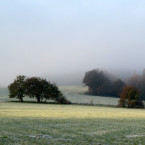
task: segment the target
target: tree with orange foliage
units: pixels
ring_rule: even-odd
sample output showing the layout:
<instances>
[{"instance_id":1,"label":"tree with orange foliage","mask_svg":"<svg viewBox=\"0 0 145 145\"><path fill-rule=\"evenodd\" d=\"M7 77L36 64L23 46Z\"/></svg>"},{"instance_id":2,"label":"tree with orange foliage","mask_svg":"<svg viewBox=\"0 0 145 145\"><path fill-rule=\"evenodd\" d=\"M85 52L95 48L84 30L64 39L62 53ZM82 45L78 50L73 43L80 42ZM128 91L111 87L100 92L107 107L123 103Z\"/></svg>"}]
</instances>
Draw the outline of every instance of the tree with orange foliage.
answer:
<instances>
[{"instance_id":1,"label":"tree with orange foliage","mask_svg":"<svg viewBox=\"0 0 145 145\"><path fill-rule=\"evenodd\" d=\"M144 104L143 103L140 99L139 96L139 92L135 87L127 86L125 87L124 88L120 96L119 105L121 107L136 108L144 108Z\"/></svg>"}]
</instances>

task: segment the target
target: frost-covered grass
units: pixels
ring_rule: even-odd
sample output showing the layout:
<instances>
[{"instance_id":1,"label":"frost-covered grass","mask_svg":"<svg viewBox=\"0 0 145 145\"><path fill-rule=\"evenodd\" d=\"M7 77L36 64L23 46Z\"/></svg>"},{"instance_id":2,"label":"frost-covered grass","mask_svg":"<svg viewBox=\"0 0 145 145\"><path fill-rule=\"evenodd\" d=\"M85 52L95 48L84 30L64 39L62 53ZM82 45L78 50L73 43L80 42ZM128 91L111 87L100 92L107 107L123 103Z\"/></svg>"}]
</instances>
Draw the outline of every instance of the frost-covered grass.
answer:
<instances>
[{"instance_id":1,"label":"frost-covered grass","mask_svg":"<svg viewBox=\"0 0 145 145\"><path fill-rule=\"evenodd\" d=\"M120 99L111 97L96 96L88 95L84 94L87 92L87 87L77 86L61 86L63 87L59 87L59 88L63 93L65 97L73 103L84 104L84 103L87 104L92 104L96 105L94 104L107 105L116 105L118 104L118 100ZM9 100L15 100L17 99L12 99L8 98L9 92L8 94L8 89L6 88L0 88L0 101ZM37 101L34 99L30 99L26 97L25 99L24 97L24 101Z\"/></svg>"},{"instance_id":2,"label":"frost-covered grass","mask_svg":"<svg viewBox=\"0 0 145 145\"><path fill-rule=\"evenodd\" d=\"M4 102L0 102L0 144L5 145L13 144L14 145L22 144L25 145L41 145L39 144L47 145L51 145L55 144L58 145L63 144L70 145L74 144L76 145L80 144L85 145L98 145L96 144L119 145L129 144L137 145L139 144L144 145L145 141L145 109L128 109L105 107L88 106L74 105L60 105L28 103L16 103L12 102L10 103Z\"/></svg>"},{"instance_id":3,"label":"frost-covered grass","mask_svg":"<svg viewBox=\"0 0 145 145\"><path fill-rule=\"evenodd\" d=\"M74 105L63 105L30 103L8 102L8 97L0 94L0 145L79 145L77 144L84 145L126 145L145 145L145 109L128 109L113 107L100 107L96 106ZM88 88L76 86L78 87L60 87L66 97L74 103L85 103L111 105L116 105L118 100L117 98L102 97L85 95L84 94ZM3 94L7 94L6 90L3 90Z\"/></svg>"},{"instance_id":4,"label":"frost-covered grass","mask_svg":"<svg viewBox=\"0 0 145 145\"><path fill-rule=\"evenodd\" d=\"M96 105L94 104L107 105L117 105L118 103L119 98L108 97L98 96L87 95L85 94L88 90L87 91L87 87L77 86L62 86L64 87L60 87L60 89L66 97L69 100L73 103L83 103L92 104Z\"/></svg>"},{"instance_id":5,"label":"frost-covered grass","mask_svg":"<svg viewBox=\"0 0 145 145\"><path fill-rule=\"evenodd\" d=\"M0 101L7 100L9 100L8 96L9 92L8 93L8 88L0 88Z\"/></svg>"}]
</instances>

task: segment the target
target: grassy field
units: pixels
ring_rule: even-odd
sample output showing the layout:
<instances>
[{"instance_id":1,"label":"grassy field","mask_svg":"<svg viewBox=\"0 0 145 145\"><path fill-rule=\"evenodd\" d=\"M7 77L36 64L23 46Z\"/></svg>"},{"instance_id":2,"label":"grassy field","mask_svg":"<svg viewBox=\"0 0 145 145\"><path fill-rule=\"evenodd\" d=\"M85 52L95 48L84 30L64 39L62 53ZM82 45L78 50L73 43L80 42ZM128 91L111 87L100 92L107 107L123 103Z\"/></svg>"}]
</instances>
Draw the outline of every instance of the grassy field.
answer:
<instances>
[{"instance_id":1,"label":"grassy field","mask_svg":"<svg viewBox=\"0 0 145 145\"><path fill-rule=\"evenodd\" d=\"M9 100L8 95L8 88L0 88L0 101L5 100Z\"/></svg>"},{"instance_id":2,"label":"grassy field","mask_svg":"<svg viewBox=\"0 0 145 145\"><path fill-rule=\"evenodd\" d=\"M17 144L26 144L30 145L41 144L45 145L50 144L50 145L54 144L58 145L63 144L76 144L89 145L104 144L113 145L132 144L136 145L141 144L145 144L145 110L141 109L124 109L118 108L89 106L69 105L56 105L48 104L18 103L13 102L9 103L5 102L1 102L0 105L0 145Z\"/></svg>"},{"instance_id":3,"label":"grassy field","mask_svg":"<svg viewBox=\"0 0 145 145\"><path fill-rule=\"evenodd\" d=\"M63 105L47 104L29 103L9 102L3 98L0 102L0 145L63 145L100 145L145 145L145 109L126 109L114 107L84 106L86 105ZM66 94L68 93L71 100L75 95L83 95L84 90L79 90L73 93L72 90L78 90L75 88L70 88L70 90L66 88L61 88ZM107 102L108 98L105 97ZM70 96L72 92L72 97Z\"/></svg>"},{"instance_id":4,"label":"grassy field","mask_svg":"<svg viewBox=\"0 0 145 145\"><path fill-rule=\"evenodd\" d=\"M105 105L117 105L118 101L118 98L106 97L99 96L85 95L85 92L87 92L87 87L77 86L62 86L64 87L59 87L60 89L63 93L66 98L73 103L89 104L93 104L96 105L94 104ZM8 89L6 88L0 88L0 101L5 100L17 100L15 99L9 99L8 96ZM33 100L31 99L23 98L25 99L23 100Z\"/></svg>"},{"instance_id":5,"label":"grassy field","mask_svg":"<svg viewBox=\"0 0 145 145\"><path fill-rule=\"evenodd\" d=\"M85 95L85 94L88 90L87 91L87 87L75 86L63 86L65 87L60 87L60 89L66 97L69 100L73 103L80 103L84 104L84 103L88 104L92 104L96 105L94 104L103 105L116 105L118 104L118 100L120 99L116 98L110 97L94 96L90 95Z\"/></svg>"}]
</instances>

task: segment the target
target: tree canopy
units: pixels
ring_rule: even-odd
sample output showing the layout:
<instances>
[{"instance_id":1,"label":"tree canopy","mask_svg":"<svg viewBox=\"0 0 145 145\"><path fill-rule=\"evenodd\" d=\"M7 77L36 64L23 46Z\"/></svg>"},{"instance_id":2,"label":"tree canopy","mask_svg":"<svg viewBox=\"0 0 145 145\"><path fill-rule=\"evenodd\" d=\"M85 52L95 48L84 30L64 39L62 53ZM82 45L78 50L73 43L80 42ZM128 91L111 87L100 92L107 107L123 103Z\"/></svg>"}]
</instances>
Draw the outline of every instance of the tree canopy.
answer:
<instances>
[{"instance_id":1,"label":"tree canopy","mask_svg":"<svg viewBox=\"0 0 145 145\"><path fill-rule=\"evenodd\" d=\"M26 79L26 80L24 84L26 91L26 95L27 95L31 98L36 98L38 103L39 102L40 102L43 96L46 91L45 88L45 83L44 85L45 81L44 80L38 77L33 77Z\"/></svg>"},{"instance_id":2,"label":"tree canopy","mask_svg":"<svg viewBox=\"0 0 145 145\"><path fill-rule=\"evenodd\" d=\"M96 95L106 95L110 93L110 89L111 89L110 87L111 83L109 79L104 75L103 71L102 71L98 69L96 69L86 72L84 77L83 82L87 87L88 85L89 91L89 93Z\"/></svg>"},{"instance_id":3,"label":"tree canopy","mask_svg":"<svg viewBox=\"0 0 145 145\"><path fill-rule=\"evenodd\" d=\"M128 80L127 82L128 86L132 86L138 89L140 93L139 92L139 97L144 100L145 100L145 70L144 68L142 75L133 74Z\"/></svg>"},{"instance_id":4,"label":"tree canopy","mask_svg":"<svg viewBox=\"0 0 145 145\"><path fill-rule=\"evenodd\" d=\"M21 75L23 76L20 75L18 76L17 76L13 83L12 83L8 86L9 92L10 96L9 94L10 98L17 98L22 102L23 102L23 98L25 95L25 90L24 83L26 79L26 76Z\"/></svg>"},{"instance_id":5,"label":"tree canopy","mask_svg":"<svg viewBox=\"0 0 145 145\"><path fill-rule=\"evenodd\" d=\"M120 96L119 105L119 106L123 107L136 108L143 108L144 106L143 102L140 100L139 95L139 90L138 92L137 88L129 86L128 86L124 87L124 88Z\"/></svg>"},{"instance_id":6,"label":"tree canopy","mask_svg":"<svg viewBox=\"0 0 145 145\"><path fill-rule=\"evenodd\" d=\"M120 94L120 93L125 85L125 83L120 79L118 79L114 81L111 81L113 80L109 78L109 75L107 75L101 70L97 69L93 69L93 70L86 72L84 77L83 79L83 83L87 86L88 86L89 93L95 95L112 96L119 96Z\"/></svg>"},{"instance_id":7,"label":"tree canopy","mask_svg":"<svg viewBox=\"0 0 145 145\"><path fill-rule=\"evenodd\" d=\"M126 84L120 79L116 79L118 80L115 80L112 84L111 94L113 95L120 96L120 94L125 86Z\"/></svg>"}]
</instances>

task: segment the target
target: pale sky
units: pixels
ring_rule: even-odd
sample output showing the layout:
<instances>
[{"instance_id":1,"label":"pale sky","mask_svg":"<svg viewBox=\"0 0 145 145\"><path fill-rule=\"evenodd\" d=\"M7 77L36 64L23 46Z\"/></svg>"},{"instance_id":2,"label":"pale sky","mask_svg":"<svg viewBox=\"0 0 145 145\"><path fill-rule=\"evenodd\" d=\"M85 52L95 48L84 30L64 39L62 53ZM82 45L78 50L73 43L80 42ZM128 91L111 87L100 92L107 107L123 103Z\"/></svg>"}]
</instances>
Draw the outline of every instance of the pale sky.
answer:
<instances>
[{"instance_id":1,"label":"pale sky","mask_svg":"<svg viewBox=\"0 0 145 145\"><path fill-rule=\"evenodd\" d=\"M85 73L85 71L96 68L104 68L108 70L112 70L124 72L130 70L140 72L145 68L145 0L22 0L0 0L0 76L0 85L8 85L17 75L22 74L28 76L56 76L79 72Z\"/></svg>"}]
</instances>

